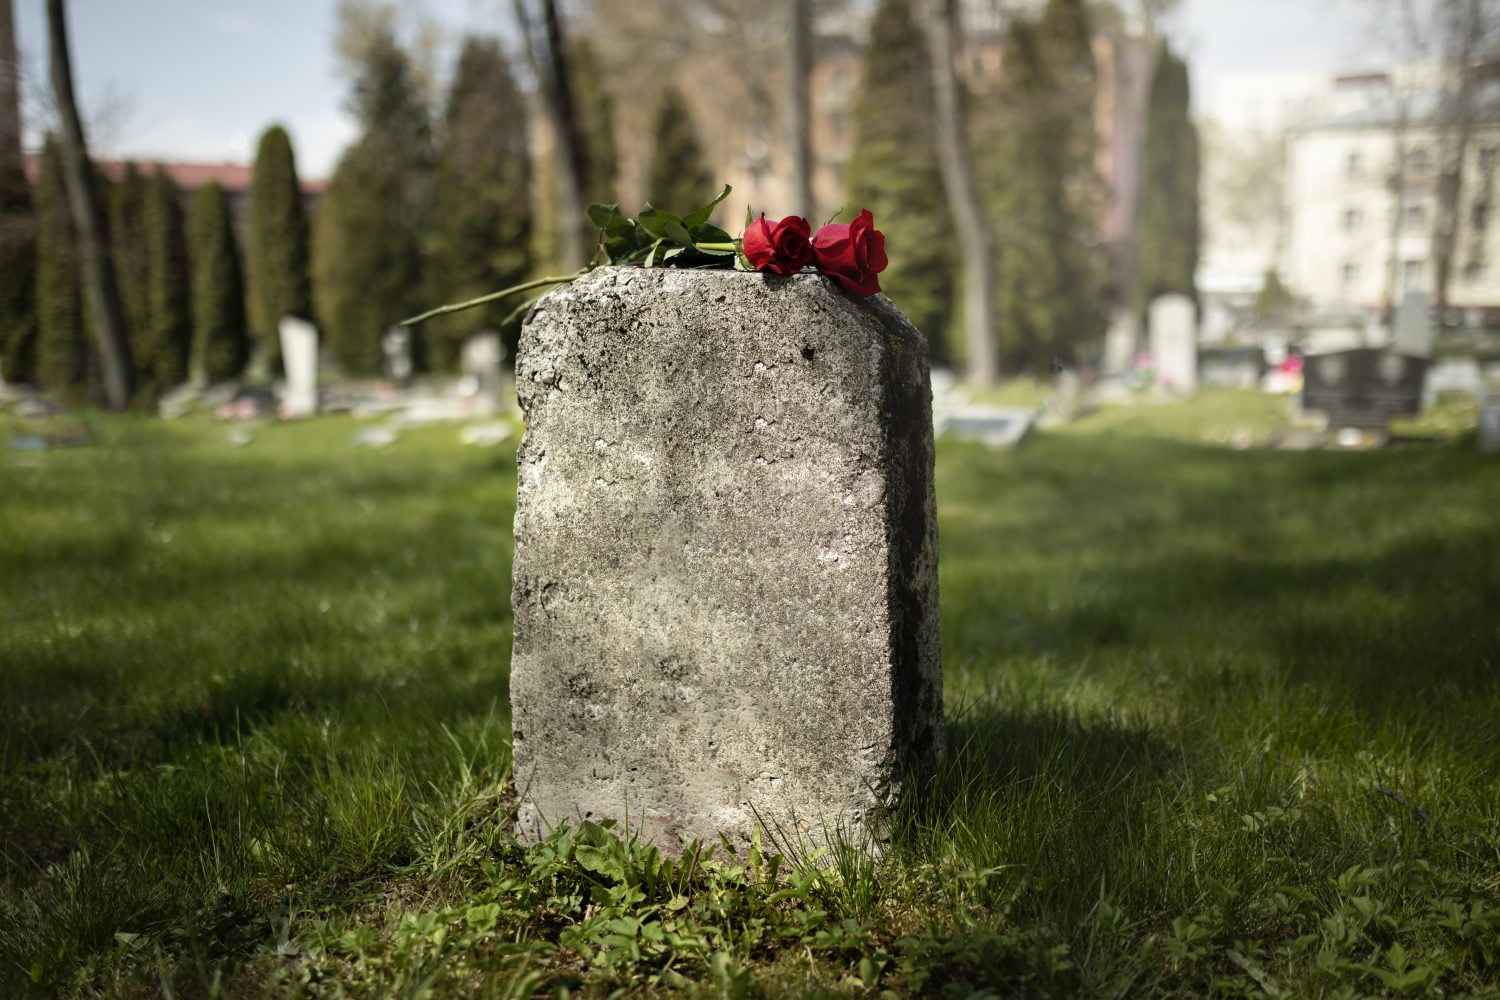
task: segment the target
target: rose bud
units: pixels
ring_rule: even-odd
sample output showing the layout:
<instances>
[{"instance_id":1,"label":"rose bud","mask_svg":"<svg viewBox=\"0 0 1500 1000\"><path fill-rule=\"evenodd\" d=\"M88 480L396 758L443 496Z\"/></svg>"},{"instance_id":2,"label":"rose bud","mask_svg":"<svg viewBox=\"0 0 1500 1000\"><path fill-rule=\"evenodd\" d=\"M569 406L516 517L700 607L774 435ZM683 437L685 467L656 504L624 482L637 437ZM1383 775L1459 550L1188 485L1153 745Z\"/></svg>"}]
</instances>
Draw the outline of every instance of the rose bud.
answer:
<instances>
[{"instance_id":1,"label":"rose bud","mask_svg":"<svg viewBox=\"0 0 1500 1000\"><path fill-rule=\"evenodd\" d=\"M868 296L880 292L877 274L886 268L888 260L884 247L884 234L874 228L872 213L863 208L853 222L848 224L827 224L820 228L811 241L818 269L838 282L846 291L858 296Z\"/></svg>"},{"instance_id":2,"label":"rose bud","mask_svg":"<svg viewBox=\"0 0 1500 1000\"><path fill-rule=\"evenodd\" d=\"M768 223L763 212L760 217L752 221L743 234L742 243L743 252L754 268L784 276L794 274L813 260L813 251L809 241L810 225L805 218L791 216Z\"/></svg>"}]
</instances>

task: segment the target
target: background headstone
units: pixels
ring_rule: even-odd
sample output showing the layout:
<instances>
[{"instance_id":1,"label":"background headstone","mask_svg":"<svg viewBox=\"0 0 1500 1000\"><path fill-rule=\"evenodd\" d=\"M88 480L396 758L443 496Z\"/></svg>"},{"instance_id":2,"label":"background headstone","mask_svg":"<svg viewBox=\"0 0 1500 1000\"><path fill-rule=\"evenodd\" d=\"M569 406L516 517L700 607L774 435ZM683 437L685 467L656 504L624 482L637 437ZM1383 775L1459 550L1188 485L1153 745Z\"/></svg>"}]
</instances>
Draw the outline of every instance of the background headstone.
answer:
<instances>
[{"instance_id":1,"label":"background headstone","mask_svg":"<svg viewBox=\"0 0 1500 1000\"><path fill-rule=\"evenodd\" d=\"M745 841L762 821L818 843L833 826L879 834L879 809L910 774L926 767L942 752L942 724L931 403L925 340L885 299L853 299L818 274L779 279L732 271L602 268L545 296L523 328L516 380L527 428L519 454L512 597L515 637L510 681L521 830L535 838L550 824L615 817L670 851L693 839Z\"/></svg>"},{"instance_id":2,"label":"background headstone","mask_svg":"<svg viewBox=\"0 0 1500 1000\"><path fill-rule=\"evenodd\" d=\"M1474 399L1476 406L1481 405L1486 393L1486 384L1478 360L1472 357L1450 357L1433 362L1427 369L1422 388L1422 406L1428 408L1433 407L1441 392L1459 392L1470 396Z\"/></svg>"},{"instance_id":3,"label":"background headstone","mask_svg":"<svg viewBox=\"0 0 1500 1000\"><path fill-rule=\"evenodd\" d=\"M1391 348L1396 353L1423 359L1431 358L1435 337L1435 330L1431 315L1432 305L1428 293L1416 290L1406 290L1395 315Z\"/></svg>"},{"instance_id":4,"label":"background headstone","mask_svg":"<svg viewBox=\"0 0 1500 1000\"><path fill-rule=\"evenodd\" d=\"M503 370L504 350L499 333L491 331L483 331L465 338L461 350L461 394L471 401L472 412L487 414L498 412L503 406Z\"/></svg>"},{"instance_id":5,"label":"background headstone","mask_svg":"<svg viewBox=\"0 0 1500 1000\"><path fill-rule=\"evenodd\" d=\"M317 369L318 365L318 334L315 326L307 320L293 316L286 316L280 321L279 332L286 383L281 409L282 416L292 418L313 415L318 409Z\"/></svg>"},{"instance_id":6,"label":"background headstone","mask_svg":"<svg viewBox=\"0 0 1500 1000\"><path fill-rule=\"evenodd\" d=\"M396 326L388 329L382 334L381 341L384 369L387 378L398 385L407 385L413 376L415 369L412 350L412 333L407 327Z\"/></svg>"},{"instance_id":7,"label":"background headstone","mask_svg":"<svg viewBox=\"0 0 1500 1000\"><path fill-rule=\"evenodd\" d=\"M1479 421L1479 441L1481 450L1488 454L1500 454L1500 393L1491 393L1486 399L1480 410Z\"/></svg>"},{"instance_id":8,"label":"background headstone","mask_svg":"<svg viewBox=\"0 0 1500 1000\"><path fill-rule=\"evenodd\" d=\"M1197 389L1197 347L1195 306L1189 297L1179 294L1160 295L1151 302L1149 311L1150 349L1153 361L1157 386L1174 392L1191 393Z\"/></svg>"},{"instance_id":9,"label":"background headstone","mask_svg":"<svg viewBox=\"0 0 1500 1000\"><path fill-rule=\"evenodd\" d=\"M1303 409L1326 413L1329 428L1361 428L1384 430L1392 417L1419 412L1423 378L1428 362L1424 359L1373 348L1359 349L1306 357L1304 367Z\"/></svg>"}]
</instances>

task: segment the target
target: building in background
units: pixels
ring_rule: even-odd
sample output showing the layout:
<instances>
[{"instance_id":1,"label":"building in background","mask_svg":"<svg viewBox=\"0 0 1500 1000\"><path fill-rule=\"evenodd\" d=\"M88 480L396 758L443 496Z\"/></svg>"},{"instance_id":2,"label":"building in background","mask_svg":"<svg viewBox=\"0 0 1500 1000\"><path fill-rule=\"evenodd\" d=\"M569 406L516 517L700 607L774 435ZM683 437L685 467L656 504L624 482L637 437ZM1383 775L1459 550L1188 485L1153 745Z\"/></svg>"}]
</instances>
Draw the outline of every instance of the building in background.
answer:
<instances>
[{"instance_id":1,"label":"building in background","mask_svg":"<svg viewBox=\"0 0 1500 1000\"><path fill-rule=\"evenodd\" d=\"M1284 184L1285 236L1280 256L1280 274L1292 291L1316 309L1348 308L1383 317L1411 288L1432 295L1435 289L1434 234L1437 225L1440 143L1445 139L1437 122L1439 90L1432 71L1404 71L1341 76L1301 108L1287 132ZM1500 313L1500 222L1495 217L1495 176L1500 156L1500 120L1475 120L1461 168L1454 258L1447 291L1450 305L1470 326L1490 325Z\"/></svg>"}]
</instances>

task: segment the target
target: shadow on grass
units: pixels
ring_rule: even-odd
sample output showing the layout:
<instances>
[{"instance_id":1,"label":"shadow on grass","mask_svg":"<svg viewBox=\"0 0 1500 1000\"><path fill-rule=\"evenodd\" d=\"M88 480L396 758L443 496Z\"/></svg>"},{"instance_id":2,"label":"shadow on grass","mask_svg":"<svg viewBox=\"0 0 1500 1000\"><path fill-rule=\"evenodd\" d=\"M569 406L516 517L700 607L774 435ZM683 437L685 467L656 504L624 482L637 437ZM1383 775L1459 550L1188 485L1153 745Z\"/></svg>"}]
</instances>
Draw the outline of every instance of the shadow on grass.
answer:
<instances>
[{"instance_id":1,"label":"shadow on grass","mask_svg":"<svg viewBox=\"0 0 1500 1000\"><path fill-rule=\"evenodd\" d=\"M1249 681L1314 686L1322 696L1364 713L1368 721L1411 712L1414 695L1438 713L1466 707L1465 693L1495 696L1500 655L1500 510L1500 468L1454 447L1375 454L1239 452L1150 439L1101 436L1045 439L998 462L956 449L941 479L944 656L970 674L1004 677L1020 663L1043 663L1060 684L1087 677L1139 695L1142 676L1164 668L1175 682L1165 695L1187 709L1228 673Z\"/></svg>"}]
</instances>

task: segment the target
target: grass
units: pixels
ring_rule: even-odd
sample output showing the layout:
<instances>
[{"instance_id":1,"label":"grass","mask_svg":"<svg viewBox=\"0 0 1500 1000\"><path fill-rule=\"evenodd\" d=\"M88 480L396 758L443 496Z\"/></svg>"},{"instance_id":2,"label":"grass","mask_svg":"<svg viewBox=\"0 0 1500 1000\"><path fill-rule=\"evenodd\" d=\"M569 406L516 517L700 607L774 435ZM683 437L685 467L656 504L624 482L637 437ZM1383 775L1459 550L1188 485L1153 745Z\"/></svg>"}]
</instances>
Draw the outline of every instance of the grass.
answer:
<instances>
[{"instance_id":1,"label":"grass","mask_svg":"<svg viewBox=\"0 0 1500 1000\"><path fill-rule=\"evenodd\" d=\"M387 450L351 449L354 422L340 418L262 428L240 449L210 422L88 416L97 447L0 455L0 996L542 995L680 992L690 995L1294 996L1500 995L1500 464L1477 456L1471 440L1366 453L1235 451L1211 440L1279 419L1261 396L1208 392L1192 404L1103 411L1008 454L944 440L938 470L950 761L899 808L889 858L878 870L855 845L831 844L831 866L769 843L736 858L718 848L675 862L593 825L527 848L511 840L507 705L509 533L515 481L512 451L461 447L451 425L415 429Z\"/></svg>"}]
</instances>

